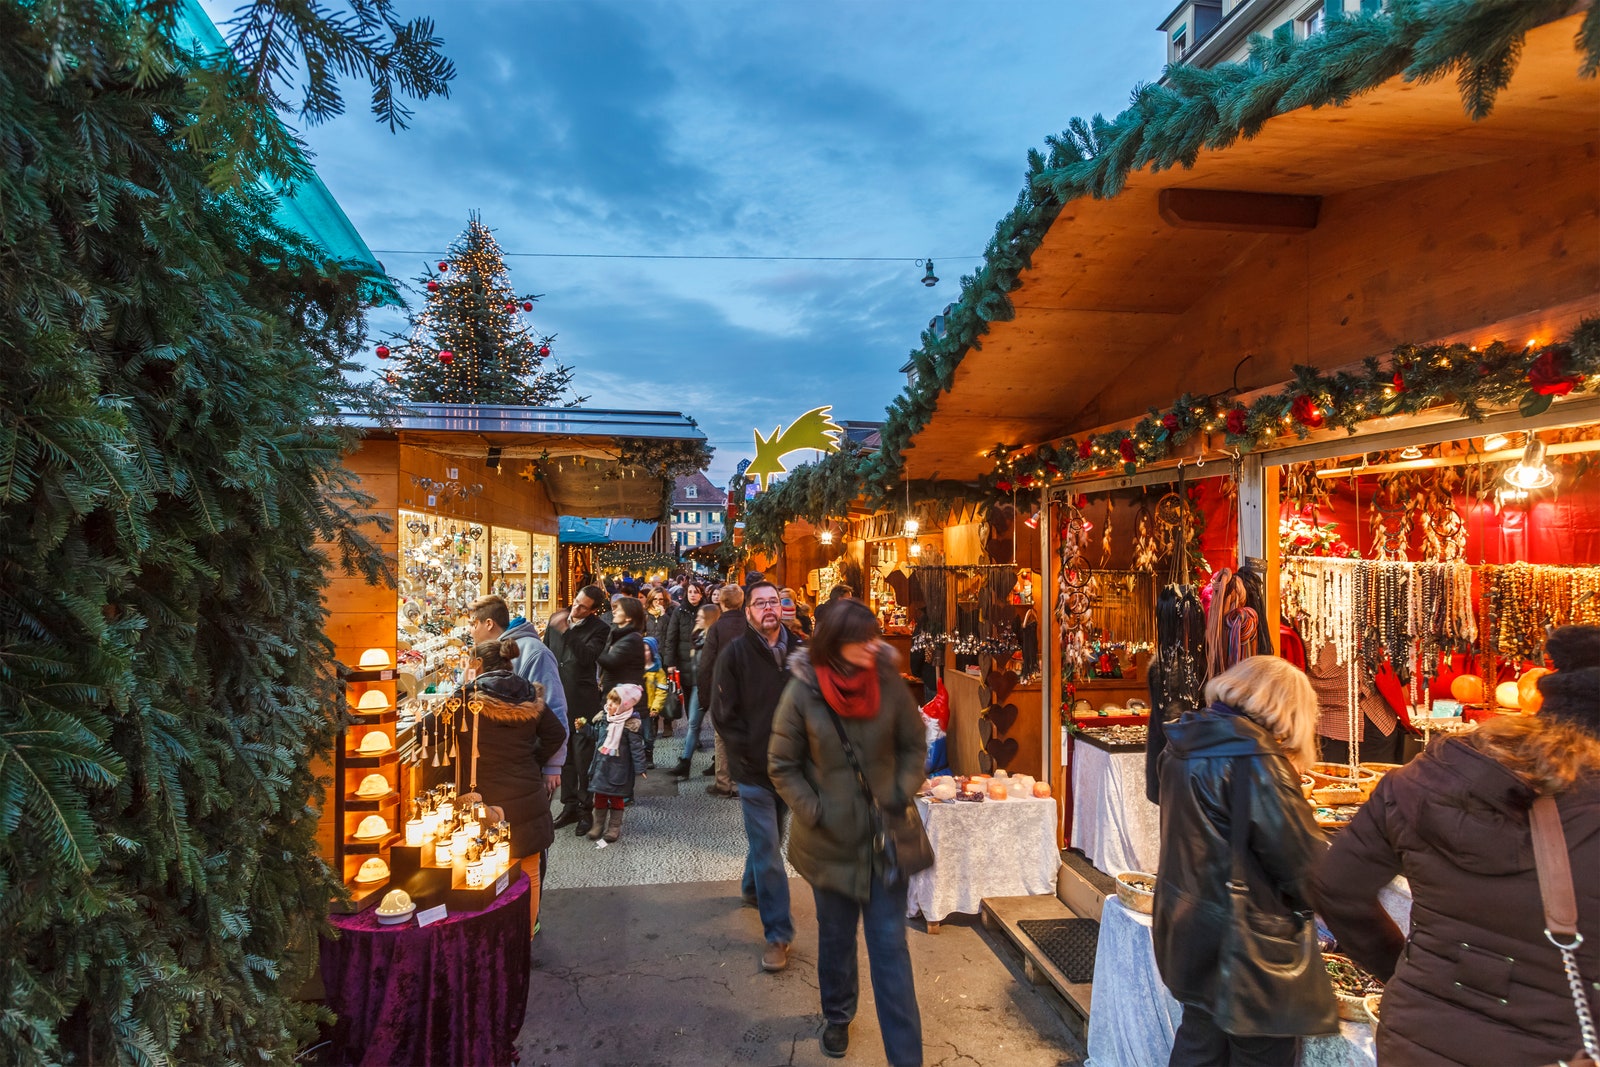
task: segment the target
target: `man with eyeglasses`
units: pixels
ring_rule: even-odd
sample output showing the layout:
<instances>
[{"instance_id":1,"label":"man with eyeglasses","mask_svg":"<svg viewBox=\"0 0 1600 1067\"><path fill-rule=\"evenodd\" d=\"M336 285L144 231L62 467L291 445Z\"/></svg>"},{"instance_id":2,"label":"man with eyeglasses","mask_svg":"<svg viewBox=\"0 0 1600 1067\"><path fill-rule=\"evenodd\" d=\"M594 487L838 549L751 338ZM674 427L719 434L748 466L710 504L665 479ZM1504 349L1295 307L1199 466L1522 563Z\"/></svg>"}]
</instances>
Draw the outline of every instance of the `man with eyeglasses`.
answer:
<instances>
[{"instance_id":1,"label":"man with eyeglasses","mask_svg":"<svg viewBox=\"0 0 1600 1067\"><path fill-rule=\"evenodd\" d=\"M788 657L804 641L782 625L780 592L772 582L757 580L745 590L747 629L719 652L715 667L716 696L712 704L713 719L724 740L729 772L738 787L747 841L747 857L740 888L745 901L755 905L761 917L766 944L760 961L764 971L783 971L794 935L788 880L781 848L787 807L778 796L767 772L767 755L774 713L789 679Z\"/></svg>"},{"instance_id":2,"label":"man with eyeglasses","mask_svg":"<svg viewBox=\"0 0 1600 1067\"><path fill-rule=\"evenodd\" d=\"M561 811L554 822L556 829L576 824L575 834L582 836L592 827L592 800L588 787L588 775L595 748L594 732L589 727L602 712L603 699L598 680L598 657L604 649L609 629L601 610L609 605L604 589L591 585L584 587L577 593L567 614L566 627L556 645L561 681L566 693L570 727L567 761L561 772Z\"/></svg>"}]
</instances>

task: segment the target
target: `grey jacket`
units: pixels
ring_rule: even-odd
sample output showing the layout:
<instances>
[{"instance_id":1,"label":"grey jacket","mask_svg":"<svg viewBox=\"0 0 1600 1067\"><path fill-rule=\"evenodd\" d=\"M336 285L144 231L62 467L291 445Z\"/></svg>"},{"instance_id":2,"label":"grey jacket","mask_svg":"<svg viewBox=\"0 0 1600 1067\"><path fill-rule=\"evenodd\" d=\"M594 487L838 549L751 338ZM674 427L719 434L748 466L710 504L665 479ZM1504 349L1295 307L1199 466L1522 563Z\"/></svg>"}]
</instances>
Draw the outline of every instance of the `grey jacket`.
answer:
<instances>
[{"instance_id":1,"label":"grey jacket","mask_svg":"<svg viewBox=\"0 0 1600 1067\"><path fill-rule=\"evenodd\" d=\"M506 631L500 636L499 640L515 640L518 644L518 653L512 667L513 672L526 681L542 687L546 703L562 724L563 731L569 731L567 702L556 657L539 638L536 628L530 623L523 623ZM543 769L546 775L559 774L566 761L567 745L565 740Z\"/></svg>"}]
</instances>

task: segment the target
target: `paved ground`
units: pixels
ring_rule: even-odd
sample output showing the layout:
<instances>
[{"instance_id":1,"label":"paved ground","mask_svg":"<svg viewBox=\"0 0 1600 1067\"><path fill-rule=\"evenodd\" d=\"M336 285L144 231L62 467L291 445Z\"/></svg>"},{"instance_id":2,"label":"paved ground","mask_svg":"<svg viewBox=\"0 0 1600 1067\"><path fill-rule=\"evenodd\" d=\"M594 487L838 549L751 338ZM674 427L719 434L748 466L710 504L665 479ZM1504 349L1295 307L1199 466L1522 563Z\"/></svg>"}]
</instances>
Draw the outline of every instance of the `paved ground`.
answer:
<instances>
[{"instance_id":1,"label":"paved ground","mask_svg":"<svg viewBox=\"0 0 1600 1067\"><path fill-rule=\"evenodd\" d=\"M527 1013L518 1044L524 1067L767 1067L831 1063L820 1052L821 1019L815 980L815 919L809 887L796 878L791 884L798 939L789 969L774 976L760 971L761 928L755 911L739 906L737 881L744 858L738 802L705 796L701 755L693 779L679 788L670 780L670 760L643 785L619 843L602 850L563 831L551 857ZM914 923L909 931L928 1067L1055 1067L1082 1062L1081 1048L1049 1003L1002 960L979 926L947 924L938 936L928 936ZM861 1002L845 1064L866 1066L884 1063L863 949Z\"/></svg>"}]
</instances>

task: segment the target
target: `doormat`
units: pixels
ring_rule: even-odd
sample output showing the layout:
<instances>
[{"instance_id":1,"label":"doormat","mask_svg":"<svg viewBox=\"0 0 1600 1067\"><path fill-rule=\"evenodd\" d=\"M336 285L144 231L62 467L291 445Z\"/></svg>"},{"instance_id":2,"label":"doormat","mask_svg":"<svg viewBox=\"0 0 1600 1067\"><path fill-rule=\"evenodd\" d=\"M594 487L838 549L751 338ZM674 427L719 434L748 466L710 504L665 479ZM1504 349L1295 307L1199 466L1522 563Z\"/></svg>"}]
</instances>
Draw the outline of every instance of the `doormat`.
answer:
<instances>
[{"instance_id":1,"label":"doormat","mask_svg":"<svg viewBox=\"0 0 1600 1067\"><path fill-rule=\"evenodd\" d=\"M1036 943L1055 967L1072 983L1085 983L1093 980L1099 929L1099 923L1091 918L1022 920L1018 922L1018 927Z\"/></svg>"}]
</instances>

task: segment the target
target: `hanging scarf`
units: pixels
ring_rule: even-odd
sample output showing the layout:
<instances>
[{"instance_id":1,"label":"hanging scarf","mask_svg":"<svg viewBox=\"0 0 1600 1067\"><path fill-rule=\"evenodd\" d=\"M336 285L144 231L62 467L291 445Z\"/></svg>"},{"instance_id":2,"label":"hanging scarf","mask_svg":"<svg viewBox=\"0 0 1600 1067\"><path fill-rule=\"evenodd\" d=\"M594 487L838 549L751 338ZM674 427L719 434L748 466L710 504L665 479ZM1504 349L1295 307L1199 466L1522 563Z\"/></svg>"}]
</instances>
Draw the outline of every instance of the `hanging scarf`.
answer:
<instances>
[{"instance_id":1,"label":"hanging scarf","mask_svg":"<svg viewBox=\"0 0 1600 1067\"><path fill-rule=\"evenodd\" d=\"M616 686L613 690L621 699L616 711L612 711L608 703L605 717L607 725L606 732L600 751L603 756L614 756L620 752L622 737L627 721L634 715L634 708L642 695L642 688L629 682Z\"/></svg>"},{"instance_id":2,"label":"hanging scarf","mask_svg":"<svg viewBox=\"0 0 1600 1067\"><path fill-rule=\"evenodd\" d=\"M877 714L879 707L879 684L878 673L875 668L859 669L849 676L843 675L819 663L814 669L824 700L843 718L868 718Z\"/></svg>"}]
</instances>

